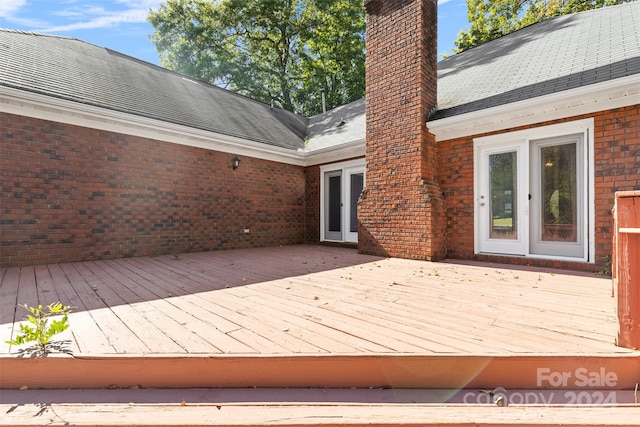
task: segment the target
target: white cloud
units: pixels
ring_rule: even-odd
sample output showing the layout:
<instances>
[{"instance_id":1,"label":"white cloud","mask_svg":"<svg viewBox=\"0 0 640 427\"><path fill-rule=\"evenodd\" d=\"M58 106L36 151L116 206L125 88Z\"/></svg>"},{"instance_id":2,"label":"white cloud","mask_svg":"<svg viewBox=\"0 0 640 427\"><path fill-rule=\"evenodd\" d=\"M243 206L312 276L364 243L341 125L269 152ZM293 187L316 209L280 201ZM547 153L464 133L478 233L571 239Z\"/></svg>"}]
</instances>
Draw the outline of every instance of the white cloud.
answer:
<instances>
[{"instance_id":1,"label":"white cloud","mask_svg":"<svg viewBox=\"0 0 640 427\"><path fill-rule=\"evenodd\" d=\"M150 8L157 8L163 0L117 0L117 3L123 4L128 6L147 10Z\"/></svg>"},{"instance_id":2,"label":"white cloud","mask_svg":"<svg viewBox=\"0 0 640 427\"><path fill-rule=\"evenodd\" d=\"M94 16L99 16L109 14L103 7L97 7L73 7L60 10L55 10L50 12L50 15L55 16L71 19L88 19L85 17Z\"/></svg>"},{"instance_id":3,"label":"white cloud","mask_svg":"<svg viewBox=\"0 0 640 427\"><path fill-rule=\"evenodd\" d=\"M45 14L37 14L31 13L29 8L38 7L38 2L30 2L26 0L0 0L0 17L20 26L47 33L58 33L89 29L111 28L123 24L133 24L146 23L148 14L150 9L157 9L163 0L118 0L98 2L85 0L60 0L47 3Z\"/></svg>"},{"instance_id":4,"label":"white cloud","mask_svg":"<svg viewBox=\"0 0 640 427\"><path fill-rule=\"evenodd\" d=\"M54 26L41 30L44 32L63 32L84 29L93 29L114 27L120 24L133 23L143 23L147 20L148 10L144 9L132 9L130 10L109 12L104 11L96 16L90 17L80 16L84 19L68 24Z\"/></svg>"},{"instance_id":5,"label":"white cloud","mask_svg":"<svg viewBox=\"0 0 640 427\"><path fill-rule=\"evenodd\" d=\"M69 7L50 12L51 15L66 19L68 23L58 21L56 23L40 30L44 32L56 33L67 32L78 30L108 28L118 26L119 24L146 23L148 14L150 8L157 8L163 0L117 0L110 4L119 10L109 9L105 7L110 3L104 3L100 7L80 1L76 1Z\"/></svg>"},{"instance_id":6,"label":"white cloud","mask_svg":"<svg viewBox=\"0 0 640 427\"><path fill-rule=\"evenodd\" d=\"M0 0L0 18L4 18L11 17L12 15L26 4L26 0Z\"/></svg>"}]
</instances>

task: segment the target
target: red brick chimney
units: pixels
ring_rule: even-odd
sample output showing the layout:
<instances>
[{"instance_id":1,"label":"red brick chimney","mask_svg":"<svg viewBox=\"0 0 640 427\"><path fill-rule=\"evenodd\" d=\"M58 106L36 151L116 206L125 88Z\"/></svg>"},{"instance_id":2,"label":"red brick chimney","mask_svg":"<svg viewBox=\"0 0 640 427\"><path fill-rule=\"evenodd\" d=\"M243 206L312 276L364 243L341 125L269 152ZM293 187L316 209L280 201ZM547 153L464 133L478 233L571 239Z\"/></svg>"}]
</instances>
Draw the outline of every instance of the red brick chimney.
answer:
<instances>
[{"instance_id":1,"label":"red brick chimney","mask_svg":"<svg viewBox=\"0 0 640 427\"><path fill-rule=\"evenodd\" d=\"M365 253L415 259L437 260L445 257L445 222L443 197L437 178L437 145L434 137L426 127L427 116L437 105L437 0L363 0L367 13L366 115L366 187L361 196L358 207L359 227L359 251Z\"/></svg>"}]
</instances>

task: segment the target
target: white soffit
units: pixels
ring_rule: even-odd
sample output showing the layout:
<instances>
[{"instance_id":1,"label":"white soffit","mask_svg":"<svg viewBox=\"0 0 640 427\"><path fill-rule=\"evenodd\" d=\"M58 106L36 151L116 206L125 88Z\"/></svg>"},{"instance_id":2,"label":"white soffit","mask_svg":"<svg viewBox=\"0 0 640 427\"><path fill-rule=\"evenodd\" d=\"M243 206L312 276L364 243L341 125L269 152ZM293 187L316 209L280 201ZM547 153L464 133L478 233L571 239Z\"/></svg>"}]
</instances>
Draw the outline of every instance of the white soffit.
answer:
<instances>
[{"instance_id":1,"label":"white soffit","mask_svg":"<svg viewBox=\"0 0 640 427\"><path fill-rule=\"evenodd\" d=\"M349 159L363 157L365 156L365 141L364 138L331 147L327 147L311 151L302 152L306 160L306 166L316 165L343 161Z\"/></svg>"}]
</instances>

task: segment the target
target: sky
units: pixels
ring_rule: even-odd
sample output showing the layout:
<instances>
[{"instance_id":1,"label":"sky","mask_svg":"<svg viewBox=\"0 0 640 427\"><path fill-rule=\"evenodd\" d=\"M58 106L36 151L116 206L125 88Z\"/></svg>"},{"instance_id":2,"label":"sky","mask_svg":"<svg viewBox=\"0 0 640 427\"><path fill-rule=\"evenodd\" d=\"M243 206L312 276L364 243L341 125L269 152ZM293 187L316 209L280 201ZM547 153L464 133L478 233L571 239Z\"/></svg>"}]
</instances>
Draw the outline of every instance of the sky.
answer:
<instances>
[{"instance_id":1,"label":"sky","mask_svg":"<svg viewBox=\"0 0 640 427\"><path fill-rule=\"evenodd\" d=\"M149 9L156 10L163 0L0 0L0 28L29 31L73 37L98 46L108 48L144 61L159 65L158 55L149 37L154 28L146 21ZM438 54L451 53L458 32L468 27L465 0L438 0Z\"/></svg>"}]
</instances>

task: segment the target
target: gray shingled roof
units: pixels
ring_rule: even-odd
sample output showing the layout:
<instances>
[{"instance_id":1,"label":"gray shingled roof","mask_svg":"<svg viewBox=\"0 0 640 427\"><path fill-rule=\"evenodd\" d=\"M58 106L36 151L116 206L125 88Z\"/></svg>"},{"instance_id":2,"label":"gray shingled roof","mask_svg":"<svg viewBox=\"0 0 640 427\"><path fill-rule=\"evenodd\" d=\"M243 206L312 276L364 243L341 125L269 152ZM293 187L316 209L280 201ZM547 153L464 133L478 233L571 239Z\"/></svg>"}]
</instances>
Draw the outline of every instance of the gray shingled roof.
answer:
<instances>
[{"instance_id":1,"label":"gray shingled roof","mask_svg":"<svg viewBox=\"0 0 640 427\"><path fill-rule=\"evenodd\" d=\"M438 111L432 116L432 120L453 116L594 84L640 73L640 1L549 19L441 61L438 67Z\"/></svg>"},{"instance_id":2,"label":"gray shingled roof","mask_svg":"<svg viewBox=\"0 0 640 427\"><path fill-rule=\"evenodd\" d=\"M175 72L72 38L0 29L0 85L12 87L123 112L291 149L303 148L307 130L307 119L210 85L192 80Z\"/></svg>"},{"instance_id":3,"label":"gray shingled roof","mask_svg":"<svg viewBox=\"0 0 640 427\"><path fill-rule=\"evenodd\" d=\"M365 98L308 119L269 106L124 55L76 39L0 29L0 84L88 104L291 149L302 148L309 129L309 151L363 139L365 132ZM438 67L438 109L429 119L436 120L590 85L640 73L640 1L546 20L439 62Z\"/></svg>"},{"instance_id":4,"label":"gray shingled roof","mask_svg":"<svg viewBox=\"0 0 640 427\"><path fill-rule=\"evenodd\" d=\"M364 139L366 131L365 108L365 99L362 98L348 104L337 107L322 114L315 115L310 118L309 129L309 140L307 150L312 151Z\"/></svg>"}]
</instances>

